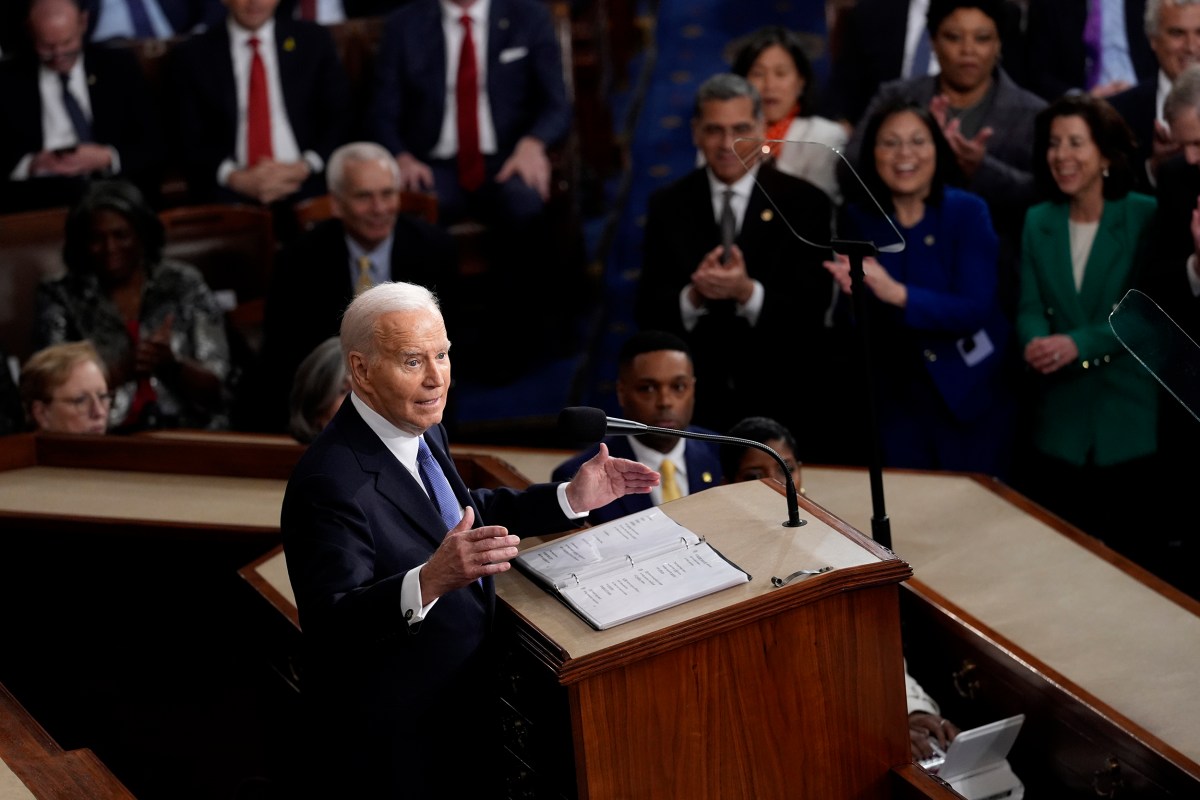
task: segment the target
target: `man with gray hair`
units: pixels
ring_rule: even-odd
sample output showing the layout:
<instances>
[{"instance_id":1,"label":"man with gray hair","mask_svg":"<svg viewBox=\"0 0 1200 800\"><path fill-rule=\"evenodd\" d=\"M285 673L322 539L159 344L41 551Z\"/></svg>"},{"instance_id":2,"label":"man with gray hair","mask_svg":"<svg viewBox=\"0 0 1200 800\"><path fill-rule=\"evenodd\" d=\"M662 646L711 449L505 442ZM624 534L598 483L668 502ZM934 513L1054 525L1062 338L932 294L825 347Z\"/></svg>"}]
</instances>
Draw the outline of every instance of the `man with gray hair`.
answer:
<instances>
[{"instance_id":1,"label":"man with gray hair","mask_svg":"<svg viewBox=\"0 0 1200 800\"><path fill-rule=\"evenodd\" d=\"M1147 0L1144 21L1146 34L1159 66L1157 80L1139 82L1136 86L1112 96L1109 101L1130 126L1138 141L1138 153L1143 167L1137 171L1141 190L1153 193L1159 167L1179 151L1172 137L1163 113L1166 97L1174 82L1187 66L1200 62L1200 0Z\"/></svg>"},{"instance_id":2,"label":"man with gray hair","mask_svg":"<svg viewBox=\"0 0 1200 800\"><path fill-rule=\"evenodd\" d=\"M779 172L760 160L764 123L760 95L743 77L721 73L706 80L698 90L692 121L693 142L704 156L705 164L653 194L648 201L642 270L633 313L639 327L667 330L683 338L691 347L696 369L696 424L723 431L743 417L757 412L794 422L797 394L761 391L764 376L777 374L779 351L801 341L815 344L832 299L832 284L821 263L830 240L831 204L824 193L808 182ZM765 407L773 402L794 408Z\"/></svg>"},{"instance_id":3,"label":"man with gray hair","mask_svg":"<svg viewBox=\"0 0 1200 800\"><path fill-rule=\"evenodd\" d=\"M265 311L262 372L268 383L262 396L267 403L264 428L282 431L286 422L288 395L297 366L324 339L337 334L342 312L358 292L384 281L403 280L427 286L445 299L453 293L451 283L458 267L453 240L446 231L415 216L399 213L400 177L396 162L388 151L374 142L360 141L341 146L331 154L327 168L334 218L321 222L286 246L277 257Z\"/></svg>"},{"instance_id":4,"label":"man with gray hair","mask_svg":"<svg viewBox=\"0 0 1200 800\"><path fill-rule=\"evenodd\" d=\"M280 514L282 540L305 643L301 693L307 712L308 766L316 773L306 796L325 798L489 798L501 796L503 777L497 766L506 744L501 737L497 650L492 634L496 599L493 577L508 570L521 536L547 535L581 525L590 511L629 493L647 493L660 482L658 473L639 462L612 457L604 446L567 482L535 484L522 491L509 488L469 489L456 468L442 421L451 384L450 341L438 304L429 290L411 283L384 283L359 295L346 311L340 334L352 392L298 463L289 480Z\"/></svg>"}]
</instances>

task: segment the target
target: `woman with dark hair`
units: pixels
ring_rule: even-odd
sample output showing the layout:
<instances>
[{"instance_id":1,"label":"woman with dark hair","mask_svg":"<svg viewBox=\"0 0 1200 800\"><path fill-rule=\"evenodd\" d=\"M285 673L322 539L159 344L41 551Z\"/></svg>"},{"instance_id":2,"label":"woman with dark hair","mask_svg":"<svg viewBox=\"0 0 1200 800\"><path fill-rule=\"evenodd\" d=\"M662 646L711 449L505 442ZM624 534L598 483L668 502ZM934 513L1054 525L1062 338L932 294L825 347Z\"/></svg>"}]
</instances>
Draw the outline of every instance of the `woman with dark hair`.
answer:
<instances>
[{"instance_id":1,"label":"woman with dark hair","mask_svg":"<svg viewBox=\"0 0 1200 800\"><path fill-rule=\"evenodd\" d=\"M836 205L841 199L837 178L838 156L828 148L841 150L847 142L847 132L839 123L813 114L816 82L811 64L796 33L781 26L767 26L738 41L732 57L732 72L746 78L761 94L766 127L765 139L784 142L772 146L771 156L778 170L809 181L827 193Z\"/></svg>"},{"instance_id":2,"label":"woman with dark hair","mask_svg":"<svg viewBox=\"0 0 1200 800\"><path fill-rule=\"evenodd\" d=\"M1156 387L1153 379L1122 346L1107 322L1110 312L1133 284L1147 245L1156 206L1154 198L1133 192L1135 142L1127 125L1106 101L1081 94L1062 97L1037 116L1035 134L1036 176L1050 198L1028 210L1022 240L1021 291L1016 330L1030 374L1030 459L1021 472L1021 490L1090 534L1122 544L1120 533L1138 530L1132 508L1145 500L1156 446Z\"/></svg>"},{"instance_id":3,"label":"woman with dark hair","mask_svg":"<svg viewBox=\"0 0 1200 800\"><path fill-rule=\"evenodd\" d=\"M1017 293L1017 270L1021 223L1026 209L1035 199L1031 148L1034 115L1047 105L1043 99L1017 85L1003 68L1001 31L1009 30L1013 7L1002 0L929 0L927 26L934 54L940 67L938 74L891 81L880 86L863 117L869 121L880 108L905 97L931 110L964 176L964 188L986 199L994 226L1000 238L999 283L1002 306L1011 317L1015 312ZM847 156L853 164L870 155L860 120L847 146ZM843 177L843 190L850 186Z\"/></svg>"},{"instance_id":4,"label":"woman with dark hair","mask_svg":"<svg viewBox=\"0 0 1200 800\"><path fill-rule=\"evenodd\" d=\"M67 217L63 255L67 270L64 276L43 282L36 291L35 339L38 347L85 339L92 341L109 371L114 398L110 415L111 430L121 432L154 427L227 427L225 381L231 364L223 316L199 271L187 264L163 259L164 227L134 185L123 181L103 181L92 184Z\"/></svg>"},{"instance_id":5,"label":"woman with dark hair","mask_svg":"<svg viewBox=\"0 0 1200 800\"><path fill-rule=\"evenodd\" d=\"M986 203L978 196L949 185L956 171L954 158L929 110L900 100L881 107L864 127L863 152L858 168L888 214L889 221L871 201L848 202L843 227L849 237L882 243L896 242L895 224L907 245L901 252L881 252L877 258L864 258L864 289L871 294L868 303L874 360L881 370L878 381L883 457L888 466L983 472L1000 476L1006 473L1013 409L1005 368L1012 330L997 301L997 241ZM851 289L849 263L843 255L825 264L847 296Z\"/></svg>"}]
</instances>

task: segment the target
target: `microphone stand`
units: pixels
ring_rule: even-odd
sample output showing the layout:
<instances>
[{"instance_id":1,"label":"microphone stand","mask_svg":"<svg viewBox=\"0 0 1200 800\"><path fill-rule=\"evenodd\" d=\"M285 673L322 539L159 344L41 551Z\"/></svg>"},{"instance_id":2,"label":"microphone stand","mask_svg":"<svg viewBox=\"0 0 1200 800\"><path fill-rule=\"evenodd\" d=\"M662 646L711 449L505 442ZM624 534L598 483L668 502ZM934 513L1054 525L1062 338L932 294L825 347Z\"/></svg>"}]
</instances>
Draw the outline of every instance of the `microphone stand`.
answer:
<instances>
[{"instance_id":1,"label":"microphone stand","mask_svg":"<svg viewBox=\"0 0 1200 800\"><path fill-rule=\"evenodd\" d=\"M788 513L788 520L781 524L785 527L799 527L805 525L808 521L800 519L797 492L791 473L782 457L772 448L762 443L744 438L657 427L611 417L607 417L607 433L612 434L620 433L636 435L647 433L663 434L681 438L698 439L721 443L734 444L757 449L771 456L780 466L787 477L786 490Z\"/></svg>"},{"instance_id":2,"label":"microphone stand","mask_svg":"<svg viewBox=\"0 0 1200 800\"><path fill-rule=\"evenodd\" d=\"M863 258L878 255L878 249L872 242L834 239L830 244L834 252L847 256L850 262L851 295L858 331L869 411L868 415L869 431L869 471L873 513L871 523L873 539L890 550L892 546L890 523L885 507L882 476L881 432L878 413L874 370L872 364L867 290L864 283Z\"/></svg>"}]
</instances>

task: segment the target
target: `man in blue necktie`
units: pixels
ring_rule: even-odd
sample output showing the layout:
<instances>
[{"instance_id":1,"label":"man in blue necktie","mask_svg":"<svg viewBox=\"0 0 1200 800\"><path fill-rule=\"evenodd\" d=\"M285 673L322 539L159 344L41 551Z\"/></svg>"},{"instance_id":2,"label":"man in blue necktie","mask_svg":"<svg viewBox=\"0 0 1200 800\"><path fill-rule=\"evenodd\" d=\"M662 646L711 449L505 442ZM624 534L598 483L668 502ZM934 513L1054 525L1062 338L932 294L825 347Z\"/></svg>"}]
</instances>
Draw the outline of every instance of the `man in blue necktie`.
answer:
<instances>
[{"instance_id":1,"label":"man in blue necktie","mask_svg":"<svg viewBox=\"0 0 1200 800\"><path fill-rule=\"evenodd\" d=\"M136 182L151 198L157 195L163 151L145 79L132 53L84 44L88 16L74 0L33 0L27 19L33 52L0 64L0 96L5 97L6 113L0 124L0 170L7 179L5 210L72 204L78 197L86 178L119 174Z\"/></svg>"},{"instance_id":2,"label":"man in blue necktie","mask_svg":"<svg viewBox=\"0 0 1200 800\"><path fill-rule=\"evenodd\" d=\"M357 296L345 313L340 332L352 393L304 455L288 482L281 518L284 549L306 643L302 696L307 708L316 797L493 797L498 771L489 767L501 753L491 631L495 599L492 576L508 570L521 536L548 534L580 525L589 511L628 493L648 493L658 482L658 473L637 462L611 457L604 448L567 483L536 484L524 491L468 489L449 454L443 418L450 384L450 343L437 301L427 288L409 283L382 283Z\"/></svg>"}]
</instances>

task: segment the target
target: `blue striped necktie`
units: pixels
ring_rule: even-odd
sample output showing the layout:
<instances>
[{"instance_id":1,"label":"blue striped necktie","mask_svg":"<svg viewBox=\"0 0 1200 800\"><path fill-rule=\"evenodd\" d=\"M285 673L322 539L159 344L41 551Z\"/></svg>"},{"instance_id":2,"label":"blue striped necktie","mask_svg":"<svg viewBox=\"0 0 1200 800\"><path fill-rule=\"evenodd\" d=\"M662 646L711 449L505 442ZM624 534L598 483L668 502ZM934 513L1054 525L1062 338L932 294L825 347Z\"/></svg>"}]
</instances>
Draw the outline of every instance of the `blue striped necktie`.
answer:
<instances>
[{"instance_id":1,"label":"blue striped necktie","mask_svg":"<svg viewBox=\"0 0 1200 800\"><path fill-rule=\"evenodd\" d=\"M418 470L429 496L434 502L449 532L462 519L462 510L444 473L423 438L418 437Z\"/></svg>"}]
</instances>

